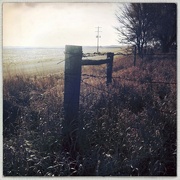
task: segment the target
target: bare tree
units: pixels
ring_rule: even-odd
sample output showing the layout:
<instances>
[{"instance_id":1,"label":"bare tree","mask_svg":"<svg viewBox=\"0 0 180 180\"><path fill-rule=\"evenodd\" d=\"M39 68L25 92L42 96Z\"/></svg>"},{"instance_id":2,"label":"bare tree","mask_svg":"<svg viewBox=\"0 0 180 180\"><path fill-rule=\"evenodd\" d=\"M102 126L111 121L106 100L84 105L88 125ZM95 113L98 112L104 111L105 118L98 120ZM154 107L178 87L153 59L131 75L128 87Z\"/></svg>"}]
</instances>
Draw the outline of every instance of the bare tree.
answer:
<instances>
[{"instance_id":1,"label":"bare tree","mask_svg":"<svg viewBox=\"0 0 180 180\"><path fill-rule=\"evenodd\" d=\"M151 39L151 37L152 31L148 31L151 27L151 21L149 21L151 14L147 11L149 11L147 5L148 4L136 3L132 3L130 4L126 4L123 6L123 10L121 7L121 13L116 13L116 16L120 24L120 26L116 28L118 32L119 36L120 43L135 45L137 46L138 53L141 57L143 54L143 49L145 45L146 47L148 43Z\"/></svg>"},{"instance_id":2,"label":"bare tree","mask_svg":"<svg viewBox=\"0 0 180 180\"><path fill-rule=\"evenodd\" d=\"M116 13L117 20L119 21L119 27L116 27L119 37L119 42L125 44L137 45L138 54L142 57L143 55L144 48L148 46L153 46L154 42L158 43L159 42L163 52L168 52L170 47L176 40L176 16L177 12L176 8L176 4L168 3L128 3L123 6L123 8L120 7L120 11Z\"/></svg>"}]
</instances>

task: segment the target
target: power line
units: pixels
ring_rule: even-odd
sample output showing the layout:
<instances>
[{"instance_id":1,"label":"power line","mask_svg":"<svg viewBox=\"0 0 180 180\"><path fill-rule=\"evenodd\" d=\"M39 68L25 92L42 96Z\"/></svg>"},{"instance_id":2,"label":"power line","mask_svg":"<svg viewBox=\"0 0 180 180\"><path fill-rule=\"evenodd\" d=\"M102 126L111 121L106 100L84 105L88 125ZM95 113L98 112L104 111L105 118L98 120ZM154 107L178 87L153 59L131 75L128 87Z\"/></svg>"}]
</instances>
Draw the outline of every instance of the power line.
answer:
<instances>
[{"instance_id":1,"label":"power line","mask_svg":"<svg viewBox=\"0 0 180 180\"><path fill-rule=\"evenodd\" d=\"M97 28L97 32L96 30L97 34L97 37L96 35L97 41L97 53L99 53L99 38L100 38L102 37L98 34L103 31L100 31L101 26L100 28L99 26L95 28Z\"/></svg>"}]
</instances>

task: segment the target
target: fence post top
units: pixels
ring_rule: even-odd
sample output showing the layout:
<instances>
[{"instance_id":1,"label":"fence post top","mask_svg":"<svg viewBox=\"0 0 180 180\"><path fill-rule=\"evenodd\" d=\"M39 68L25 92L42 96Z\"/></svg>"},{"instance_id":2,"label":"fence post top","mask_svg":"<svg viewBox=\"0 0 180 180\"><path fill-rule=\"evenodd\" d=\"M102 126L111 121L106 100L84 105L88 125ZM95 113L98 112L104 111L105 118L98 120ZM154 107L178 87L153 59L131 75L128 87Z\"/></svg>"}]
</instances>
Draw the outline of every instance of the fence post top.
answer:
<instances>
[{"instance_id":1,"label":"fence post top","mask_svg":"<svg viewBox=\"0 0 180 180\"><path fill-rule=\"evenodd\" d=\"M65 48L65 52L68 53L74 54L78 54L82 53L82 46L70 45L66 45Z\"/></svg>"},{"instance_id":2,"label":"fence post top","mask_svg":"<svg viewBox=\"0 0 180 180\"><path fill-rule=\"evenodd\" d=\"M111 52L107 52L107 56L111 56L113 59L114 53Z\"/></svg>"}]
</instances>

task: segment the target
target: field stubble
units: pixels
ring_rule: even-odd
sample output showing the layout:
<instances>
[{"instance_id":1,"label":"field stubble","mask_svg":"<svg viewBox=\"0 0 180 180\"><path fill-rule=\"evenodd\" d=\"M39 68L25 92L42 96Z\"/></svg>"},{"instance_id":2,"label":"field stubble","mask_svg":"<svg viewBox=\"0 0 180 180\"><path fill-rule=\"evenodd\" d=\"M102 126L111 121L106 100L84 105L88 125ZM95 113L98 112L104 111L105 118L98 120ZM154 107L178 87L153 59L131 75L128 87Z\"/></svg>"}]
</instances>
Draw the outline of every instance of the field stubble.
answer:
<instances>
[{"instance_id":1,"label":"field stubble","mask_svg":"<svg viewBox=\"0 0 180 180\"><path fill-rule=\"evenodd\" d=\"M3 146L3 171L5 176L59 176L74 175L123 176L176 176L176 144L177 117L176 92L177 88L175 84L151 83L154 82L166 82L171 83L176 82L176 60L157 60L147 61L137 60L137 66L133 67L132 57L117 57L114 62L113 69L113 80L111 85L106 86L105 71L105 65L99 66L82 67L82 74L87 74L97 76L95 77L82 76L79 115L79 120L81 129L80 134L81 150L75 159L70 158L69 153L64 151L61 146L62 136L61 134L63 117L63 98L64 84L63 75L58 74L41 77L16 76L3 79L3 93L4 101L3 128L4 139Z\"/></svg>"}]
</instances>

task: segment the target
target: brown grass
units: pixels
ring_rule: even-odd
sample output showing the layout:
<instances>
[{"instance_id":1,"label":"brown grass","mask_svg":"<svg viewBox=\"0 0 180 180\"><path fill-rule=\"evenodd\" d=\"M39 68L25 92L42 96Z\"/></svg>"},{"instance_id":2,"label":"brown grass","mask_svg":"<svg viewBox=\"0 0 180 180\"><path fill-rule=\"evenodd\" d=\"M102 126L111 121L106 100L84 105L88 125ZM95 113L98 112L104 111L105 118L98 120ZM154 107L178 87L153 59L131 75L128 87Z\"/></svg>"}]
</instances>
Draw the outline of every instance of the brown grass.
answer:
<instances>
[{"instance_id":1,"label":"brown grass","mask_svg":"<svg viewBox=\"0 0 180 180\"><path fill-rule=\"evenodd\" d=\"M137 60L137 66L133 66L133 57L121 57L114 60L113 81L111 85L106 86L106 74L105 65L99 66L95 66L83 67L82 74L92 74L95 76L102 76L97 78L93 77L82 76L80 102L79 121L82 122L81 143L82 152L74 159L70 158L69 153L64 151L61 145L62 135L61 135L63 115L63 92L64 84L63 75L51 75L44 77L36 77L32 78L20 76L10 77L4 80L3 90L4 114L3 132L4 136L3 141L3 171L5 176L62 176L71 175L124 176L174 176L176 175L177 123L177 89L176 84L154 83L149 82L166 82L171 83L176 82L176 60Z\"/></svg>"}]
</instances>

